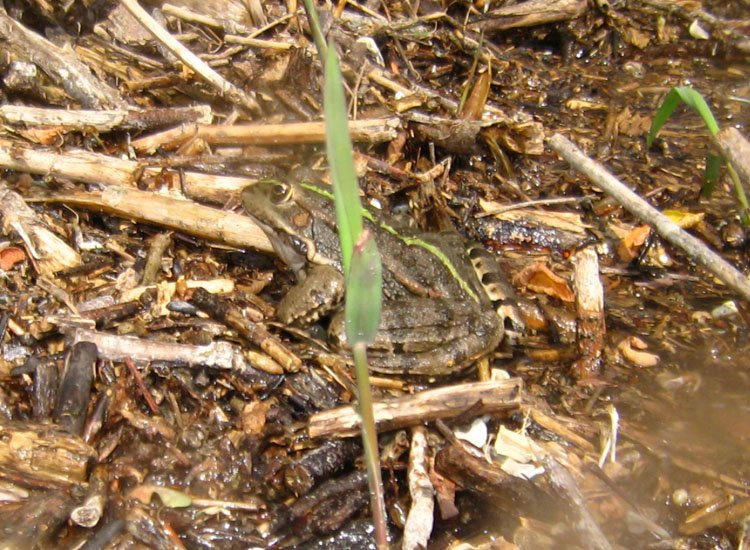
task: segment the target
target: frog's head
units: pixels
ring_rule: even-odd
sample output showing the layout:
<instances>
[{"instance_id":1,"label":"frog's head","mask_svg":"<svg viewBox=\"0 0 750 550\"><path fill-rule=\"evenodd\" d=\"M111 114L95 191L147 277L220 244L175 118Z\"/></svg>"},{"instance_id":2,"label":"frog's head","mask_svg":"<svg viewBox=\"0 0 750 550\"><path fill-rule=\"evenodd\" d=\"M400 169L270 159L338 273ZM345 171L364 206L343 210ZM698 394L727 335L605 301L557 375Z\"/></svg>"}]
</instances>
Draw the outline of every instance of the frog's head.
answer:
<instances>
[{"instance_id":1,"label":"frog's head","mask_svg":"<svg viewBox=\"0 0 750 550\"><path fill-rule=\"evenodd\" d=\"M246 211L267 236L279 257L300 277L304 277L304 270L308 262L321 263L329 263L319 256L314 240L314 216L301 196L305 190L294 184L272 180L265 180L249 186L242 193L242 201Z\"/></svg>"}]
</instances>

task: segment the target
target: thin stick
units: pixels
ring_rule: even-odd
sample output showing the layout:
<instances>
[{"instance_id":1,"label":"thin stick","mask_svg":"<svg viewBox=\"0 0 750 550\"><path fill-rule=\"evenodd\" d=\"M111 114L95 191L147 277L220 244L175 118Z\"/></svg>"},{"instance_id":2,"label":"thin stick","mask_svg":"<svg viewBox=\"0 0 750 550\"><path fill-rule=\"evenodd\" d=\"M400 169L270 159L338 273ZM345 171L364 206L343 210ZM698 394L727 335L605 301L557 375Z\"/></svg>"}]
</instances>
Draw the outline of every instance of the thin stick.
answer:
<instances>
[{"instance_id":1,"label":"thin stick","mask_svg":"<svg viewBox=\"0 0 750 550\"><path fill-rule=\"evenodd\" d=\"M222 97L245 108L254 115L260 114L260 109L255 99L233 84L222 77L212 69L207 64L185 47L162 27L138 4L137 0L122 0L123 4L135 19L187 66L202 77L218 91Z\"/></svg>"},{"instance_id":2,"label":"thin stick","mask_svg":"<svg viewBox=\"0 0 750 550\"><path fill-rule=\"evenodd\" d=\"M741 273L719 255L708 248L696 238L689 234L623 184L598 163L588 157L570 141L559 133L548 139L548 144L570 164L616 200L633 215L652 226L657 233L670 243L684 251L692 260L706 268L732 289L742 295L745 299L750 300L750 283Z\"/></svg>"},{"instance_id":3,"label":"thin stick","mask_svg":"<svg viewBox=\"0 0 750 550\"><path fill-rule=\"evenodd\" d=\"M132 360L128 355L124 359L125 364L136 382L137 385L150 409L153 414L157 415L161 414L159 408L150 392L146 386L140 373Z\"/></svg>"}]
</instances>

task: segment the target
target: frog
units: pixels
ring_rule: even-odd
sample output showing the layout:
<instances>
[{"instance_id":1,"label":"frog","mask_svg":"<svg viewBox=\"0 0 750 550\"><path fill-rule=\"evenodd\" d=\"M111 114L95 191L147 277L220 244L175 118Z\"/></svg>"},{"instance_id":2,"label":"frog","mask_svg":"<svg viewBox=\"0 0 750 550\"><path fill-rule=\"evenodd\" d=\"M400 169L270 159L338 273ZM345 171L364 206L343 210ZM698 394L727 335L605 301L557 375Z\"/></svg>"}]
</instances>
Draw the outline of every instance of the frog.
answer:
<instances>
[{"instance_id":1,"label":"frog","mask_svg":"<svg viewBox=\"0 0 750 550\"><path fill-rule=\"evenodd\" d=\"M381 256L383 298L380 324L374 341L368 348L369 367L372 372L391 375L440 376L456 374L497 348L505 333L504 319L494 304L500 300L482 284L480 271L497 273L486 268L491 262L490 253L476 245L470 246L456 230L432 232L415 229L372 206L363 206L364 228L373 235ZM336 350L347 350L343 300L345 286L332 190L323 183L292 182L275 180L264 180L246 187L241 194L245 211L267 236L276 254L295 275L297 282L281 300L276 311L277 320L286 325L305 327L329 317L328 338ZM500 291L504 309L512 298L512 287L495 282L494 287Z\"/></svg>"}]
</instances>

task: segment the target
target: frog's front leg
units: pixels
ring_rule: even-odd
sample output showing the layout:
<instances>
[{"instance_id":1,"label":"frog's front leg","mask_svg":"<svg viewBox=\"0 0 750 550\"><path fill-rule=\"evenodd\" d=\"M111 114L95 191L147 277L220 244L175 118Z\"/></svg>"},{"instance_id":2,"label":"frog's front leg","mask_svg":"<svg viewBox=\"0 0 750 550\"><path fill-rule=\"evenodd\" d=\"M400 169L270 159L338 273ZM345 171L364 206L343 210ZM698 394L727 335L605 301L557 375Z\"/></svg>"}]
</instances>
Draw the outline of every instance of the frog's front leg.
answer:
<instances>
[{"instance_id":1,"label":"frog's front leg","mask_svg":"<svg viewBox=\"0 0 750 550\"><path fill-rule=\"evenodd\" d=\"M384 301L379 329L374 343L368 347L368 360L372 371L390 374L402 374L422 376L437 376L454 374L497 347L503 336L503 327L499 318L493 310L481 307L470 301L459 302L447 299L416 298L405 300ZM346 348L344 313L338 313L332 320L329 329L329 335L336 348Z\"/></svg>"},{"instance_id":2,"label":"frog's front leg","mask_svg":"<svg viewBox=\"0 0 750 550\"><path fill-rule=\"evenodd\" d=\"M284 324L300 326L307 326L324 317L337 308L344 296L345 284L343 275L335 267L328 265L314 265L307 273L306 277L291 288L281 301L277 309L277 318Z\"/></svg>"}]
</instances>

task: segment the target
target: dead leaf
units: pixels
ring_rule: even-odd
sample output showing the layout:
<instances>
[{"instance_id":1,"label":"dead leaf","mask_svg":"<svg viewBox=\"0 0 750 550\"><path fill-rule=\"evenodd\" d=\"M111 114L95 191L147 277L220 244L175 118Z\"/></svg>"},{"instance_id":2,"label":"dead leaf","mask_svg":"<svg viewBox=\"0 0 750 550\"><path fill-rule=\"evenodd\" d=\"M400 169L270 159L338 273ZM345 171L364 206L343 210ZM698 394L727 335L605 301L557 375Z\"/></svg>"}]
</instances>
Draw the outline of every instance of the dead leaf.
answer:
<instances>
[{"instance_id":1,"label":"dead leaf","mask_svg":"<svg viewBox=\"0 0 750 550\"><path fill-rule=\"evenodd\" d=\"M460 118L474 120L481 120L485 108L491 85L492 75L489 65L487 70L478 76L473 85L466 101L460 113Z\"/></svg>"},{"instance_id":2,"label":"dead leaf","mask_svg":"<svg viewBox=\"0 0 750 550\"><path fill-rule=\"evenodd\" d=\"M557 298L565 302L573 302L575 297L566 280L552 272L546 264L538 262L525 268L514 277L514 282L535 292L540 292Z\"/></svg>"},{"instance_id":3,"label":"dead leaf","mask_svg":"<svg viewBox=\"0 0 750 550\"><path fill-rule=\"evenodd\" d=\"M271 400L254 401L245 405L242 411L241 418L243 432L256 435L262 433L266 420L266 414L273 404Z\"/></svg>"},{"instance_id":4,"label":"dead leaf","mask_svg":"<svg viewBox=\"0 0 750 550\"><path fill-rule=\"evenodd\" d=\"M8 271L17 263L23 261L26 257L25 251L23 249L16 247L10 247L0 251L0 270Z\"/></svg>"},{"instance_id":5,"label":"dead leaf","mask_svg":"<svg viewBox=\"0 0 750 550\"><path fill-rule=\"evenodd\" d=\"M61 141L63 132L62 128L56 127L49 128L31 128L24 130L18 132L31 141L43 145L50 146Z\"/></svg>"},{"instance_id":6,"label":"dead leaf","mask_svg":"<svg viewBox=\"0 0 750 550\"><path fill-rule=\"evenodd\" d=\"M438 473L431 464L429 468L429 477L435 491L435 497L440 513L441 518L445 520L458 516L459 511L455 503L456 483Z\"/></svg>"},{"instance_id":7,"label":"dead leaf","mask_svg":"<svg viewBox=\"0 0 750 550\"><path fill-rule=\"evenodd\" d=\"M618 349L623 356L629 361L640 367L651 367L655 366L659 363L660 359L658 355L642 351L648 347L644 341L637 337L631 336L620 342Z\"/></svg>"},{"instance_id":8,"label":"dead leaf","mask_svg":"<svg viewBox=\"0 0 750 550\"><path fill-rule=\"evenodd\" d=\"M651 117L643 114L633 114L627 106L617 117L616 120L618 132L623 135L632 136L630 137L644 135L650 127L651 123Z\"/></svg>"},{"instance_id":9,"label":"dead leaf","mask_svg":"<svg viewBox=\"0 0 750 550\"><path fill-rule=\"evenodd\" d=\"M144 504L149 504L153 495L154 491L154 486L150 485L139 485L130 490L128 494L128 498L136 499Z\"/></svg>"},{"instance_id":10,"label":"dead leaf","mask_svg":"<svg viewBox=\"0 0 750 550\"><path fill-rule=\"evenodd\" d=\"M647 47L651 39L650 35L631 26L626 26L623 30L623 34L625 41L642 50Z\"/></svg>"},{"instance_id":11,"label":"dead leaf","mask_svg":"<svg viewBox=\"0 0 750 550\"><path fill-rule=\"evenodd\" d=\"M666 209L662 212L683 229L691 229L704 220L705 214L703 213L695 213L674 209Z\"/></svg>"},{"instance_id":12,"label":"dead leaf","mask_svg":"<svg viewBox=\"0 0 750 550\"><path fill-rule=\"evenodd\" d=\"M650 226L644 225L635 228L620 241L617 253L621 260L629 262L638 256L640 249L649 237L651 230Z\"/></svg>"},{"instance_id":13,"label":"dead leaf","mask_svg":"<svg viewBox=\"0 0 750 550\"><path fill-rule=\"evenodd\" d=\"M544 151L544 130L542 125L536 122L531 121L511 124L499 124L486 128L481 132L485 140L493 139L494 140L508 150L526 155L541 155Z\"/></svg>"},{"instance_id":14,"label":"dead leaf","mask_svg":"<svg viewBox=\"0 0 750 550\"><path fill-rule=\"evenodd\" d=\"M135 487L128 493L128 497L138 500L144 504L150 504L154 493L158 495L165 506L171 508L189 507L192 503L192 499L184 493L169 488L151 485L140 485Z\"/></svg>"}]
</instances>

